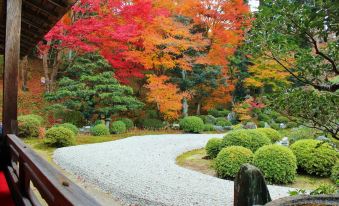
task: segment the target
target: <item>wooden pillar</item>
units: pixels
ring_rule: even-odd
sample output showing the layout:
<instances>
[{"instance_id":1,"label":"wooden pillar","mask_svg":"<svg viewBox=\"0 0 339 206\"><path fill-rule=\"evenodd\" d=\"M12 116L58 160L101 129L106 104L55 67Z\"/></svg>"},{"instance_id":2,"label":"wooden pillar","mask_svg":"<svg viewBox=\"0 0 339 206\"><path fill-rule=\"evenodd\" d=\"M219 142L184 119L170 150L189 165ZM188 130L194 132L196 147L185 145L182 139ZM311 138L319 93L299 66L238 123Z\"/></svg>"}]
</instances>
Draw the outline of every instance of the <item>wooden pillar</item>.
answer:
<instances>
[{"instance_id":1,"label":"wooden pillar","mask_svg":"<svg viewBox=\"0 0 339 206\"><path fill-rule=\"evenodd\" d=\"M3 135L12 134L17 133L17 107L18 85L18 74L20 54L20 42L21 24L22 0L7 0L6 21L5 54L3 88Z\"/></svg>"}]
</instances>

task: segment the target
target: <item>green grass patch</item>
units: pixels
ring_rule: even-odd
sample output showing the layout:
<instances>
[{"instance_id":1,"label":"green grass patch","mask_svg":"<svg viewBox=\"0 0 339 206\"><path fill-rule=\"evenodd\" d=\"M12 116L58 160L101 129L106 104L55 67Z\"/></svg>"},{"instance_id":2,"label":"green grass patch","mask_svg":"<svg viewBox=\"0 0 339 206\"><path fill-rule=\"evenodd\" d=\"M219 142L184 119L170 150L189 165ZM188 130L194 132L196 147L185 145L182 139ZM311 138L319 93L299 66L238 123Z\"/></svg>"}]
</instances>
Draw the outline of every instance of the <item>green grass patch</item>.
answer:
<instances>
[{"instance_id":1,"label":"green grass patch","mask_svg":"<svg viewBox=\"0 0 339 206\"><path fill-rule=\"evenodd\" d=\"M176 158L176 161L179 166L209 175L213 176L217 176L213 168L213 160L209 159L206 158L206 152L204 148L200 149L193 150L185 153L184 153ZM323 178L306 175L298 174L294 183L282 185L283 186L312 190L317 188L322 184L330 184L335 186L335 184L329 179L331 178Z\"/></svg>"}]
</instances>

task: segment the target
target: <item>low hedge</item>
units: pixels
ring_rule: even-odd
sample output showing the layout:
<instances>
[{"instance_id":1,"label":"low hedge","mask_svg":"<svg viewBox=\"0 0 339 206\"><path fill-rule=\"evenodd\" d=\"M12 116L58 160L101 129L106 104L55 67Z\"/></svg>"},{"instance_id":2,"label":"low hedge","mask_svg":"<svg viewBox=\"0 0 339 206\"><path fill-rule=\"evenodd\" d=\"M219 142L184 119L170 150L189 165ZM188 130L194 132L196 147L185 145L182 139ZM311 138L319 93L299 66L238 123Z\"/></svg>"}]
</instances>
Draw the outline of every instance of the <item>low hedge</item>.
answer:
<instances>
[{"instance_id":1,"label":"low hedge","mask_svg":"<svg viewBox=\"0 0 339 206\"><path fill-rule=\"evenodd\" d=\"M64 124L55 125L55 127L64 127L70 129L76 136L78 134L79 130L76 126L70 123L62 123Z\"/></svg>"},{"instance_id":2,"label":"low hedge","mask_svg":"<svg viewBox=\"0 0 339 206\"><path fill-rule=\"evenodd\" d=\"M254 152L259 148L265 145L267 145L271 144L271 140L267 137L265 133L258 131L255 129L248 129L246 130L242 129L238 129L240 130L235 130L231 131L224 136L223 139L221 147L224 148L224 147L233 146L242 146L249 149L253 152Z\"/></svg>"},{"instance_id":3,"label":"low hedge","mask_svg":"<svg viewBox=\"0 0 339 206\"><path fill-rule=\"evenodd\" d=\"M28 137L32 137L36 138L39 137L39 129L41 125L39 120L36 117L29 115L18 116L18 133L19 137L24 138Z\"/></svg>"},{"instance_id":4,"label":"low hedge","mask_svg":"<svg viewBox=\"0 0 339 206\"><path fill-rule=\"evenodd\" d=\"M189 116L187 117L186 117L181 120L180 121L179 126L180 124L180 128L186 132L200 133L201 132L204 130L204 123L202 119L198 117L194 116Z\"/></svg>"},{"instance_id":5,"label":"low hedge","mask_svg":"<svg viewBox=\"0 0 339 206\"><path fill-rule=\"evenodd\" d=\"M213 159L217 156L220 151L221 147L220 148L222 141L222 139L218 138L212 138L211 140L210 138L205 147L205 148L207 155L209 158Z\"/></svg>"},{"instance_id":6,"label":"low hedge","mask_svg":"<svg viewBox=\"0 0 339 206\"><path fill-rule=\"evenodd\" d=\"M44 143L49 146L56 147L63 147L68 146L75 145L75 141L76 141L74 133L69 129L64 127L52 127L46 131L45 140L44 138Z\"/></svg>"},{"instance_id":7,"label":"low hedge","mask_svg":"<svg viewBox=\"0 0 339 206\"><path fill-rule=\"evenodd\" d=\"M94 125L96 126L92 127L90 131L93 136L101 136L108 135L110 134L109 129L105 126L107 125L101 124L97 124L99 125Z\"/></svg>"},{"instance_id":8,"label":"low hedge","mask_svg":"<svg viewBox=\"0 0 339 206\"><path fill-rule=\"evenodd\" d=\"M300 140L291 145L290 147L296 156L298 164L298 168L307 173L313 175L327 177L331 175L331 170L334 165L338 159L338 154L334 148L327 143L321 141L308 139L310 140Z\"/></svg>"},{"instance_id":9,"label":"low hedge","mask_svg":"<svg viewBox=\"0 0 339 206\"><path fill-rule=\"evenodd\" d=\"M253 154L252 151L246 148L239 146L229 146L231 147L224 148L220 151L215 160L215 162L214 166L217 173L218 177L225 178L234 178L238 172L241 166L242 165L246 163L251 163L253 158Z\"/></svg>"},{"instance_id":10,"label":"low hedge","mask_svg":"<svg viewBox=\"0 0 339 206\"><path fill-rule=\"evenodd\" d=\"M112 123L110 127L110 132L113 134L118 134L125 133L127 129L125 123L122 121L116 121Z\"/></svg>"},{"instance_id":11,"label":"low hedge","mask_svg":"<svg viewBox=\"0 0 339 206\"><path fill-rule=\"evenodd\" d=\"M259 168L263 173L267 181L274 183L290 183L294 181L296 176L297 162L296 158L292 151L288 148L283 146L277 145L267 145L260 148L254 153L253 164Z\"/></svg>"},{"instance_id":12,"label":"low hedge","mask_svg":"<svg viewBox=\"0 0 339 206\"><path fill-rule=\"evenodd\" d=\"M268 138L270 138L271 142L274 143L281 140L283 137L278 131L271 128L258 128L257 131L265 133Z\"/></svg>"}]
</instances>

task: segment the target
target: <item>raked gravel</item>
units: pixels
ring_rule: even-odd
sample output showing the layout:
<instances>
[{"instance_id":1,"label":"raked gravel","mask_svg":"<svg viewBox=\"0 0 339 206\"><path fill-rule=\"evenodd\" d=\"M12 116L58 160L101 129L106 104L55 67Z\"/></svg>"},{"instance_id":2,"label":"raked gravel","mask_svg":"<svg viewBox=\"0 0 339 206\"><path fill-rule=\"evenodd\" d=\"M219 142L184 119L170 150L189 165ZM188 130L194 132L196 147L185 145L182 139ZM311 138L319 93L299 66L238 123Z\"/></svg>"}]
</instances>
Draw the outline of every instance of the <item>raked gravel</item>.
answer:
<instances>
[{"instance_id":1,"label":"raked gravel","mask_svg":"<svg viewBox=\"0 0 339 206\"><path fill-rule=\"evenodd\" d=\"M170 206L212 206L233 205L233 181L224 180L186 169L176 165L176 157L187 151L204 147L208 140L213 137L222 137L224 134L169 134L167 135L159 135L137 136L116 141L94 144L69 147L57 149L54 154L54 161L63 168L68 171L97 186L103 190L109 192L115 197L119 199L126 205L155 206L163 205ZM276 186L269 186L271 197L274 199L286 196L291 188Z\"/></svg>"}]
</instances>

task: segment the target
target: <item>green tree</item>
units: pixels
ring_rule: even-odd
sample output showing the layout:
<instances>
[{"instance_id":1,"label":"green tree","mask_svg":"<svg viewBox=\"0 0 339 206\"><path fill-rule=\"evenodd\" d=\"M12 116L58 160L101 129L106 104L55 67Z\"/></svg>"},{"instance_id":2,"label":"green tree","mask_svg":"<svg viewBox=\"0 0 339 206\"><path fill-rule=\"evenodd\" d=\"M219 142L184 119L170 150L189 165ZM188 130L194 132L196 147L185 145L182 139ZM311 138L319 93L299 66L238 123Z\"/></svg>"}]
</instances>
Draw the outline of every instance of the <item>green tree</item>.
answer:
<instances>
[{"instance_id":1,"label":"green tree","mask_svg":"<svg viewBox=\"0 0 339 206\"><path fill-rule=\"evenodd\" d=\"M58 87L54 92L46 94L45 97L48 101L61 104L68 109L82 112L87 119L91 118L95 114L100 116L104 115L107 119L111 117L111 115L129 110L133 110L141 108L143 104L133 96L133 92L132 88L120 84L118 80L114 77L114 73L107 61L97 54L84 54L86 55L76 57L74 61L67 66L65 70L65 76L60 79L58 83Z\"/></svg>"},{"instance_id":2,"label":"green tree","mask_svg":"<svg viewBox=\"0 0 339 206\"><path fill-rule=\"evenodd\" d=\"M339 20L338 16L339 10L339 1L326 0L298 1L281 0L277 1L271 0L264 0L262 2L253 25L253 29L248 33L248 47L251 53L255 57L263 57L272 59L291 75L295 82L300 87L289 89L284 89L277 98L272 101L272 104L276 110L289 116L301 120L307 126L323 130L338 139L339 123L338 110L339 112L339 82L337 81L339 73L338 67L339 47Z\"/></svg>"}]
</instances>

